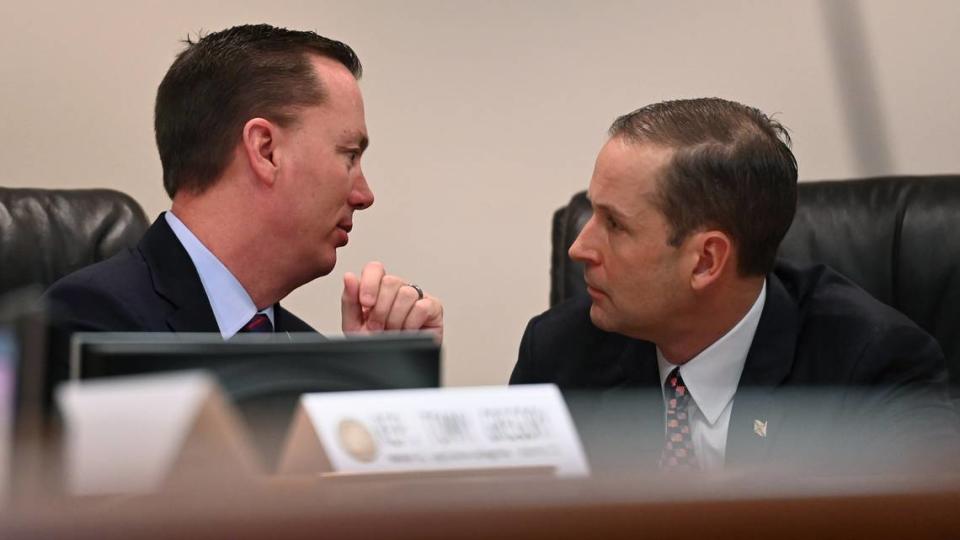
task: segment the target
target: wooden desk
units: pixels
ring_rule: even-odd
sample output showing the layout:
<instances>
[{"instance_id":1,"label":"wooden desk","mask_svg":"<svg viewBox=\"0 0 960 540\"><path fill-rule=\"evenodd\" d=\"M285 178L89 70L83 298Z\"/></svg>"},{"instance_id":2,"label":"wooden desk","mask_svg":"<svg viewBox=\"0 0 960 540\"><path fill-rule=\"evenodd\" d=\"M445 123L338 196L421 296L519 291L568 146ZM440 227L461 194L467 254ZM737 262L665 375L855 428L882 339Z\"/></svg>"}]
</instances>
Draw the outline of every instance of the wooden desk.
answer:
<instances>
[{"instance_id":1,"label":"wooden desk","mask_svg":"<svg viewBox=\"0 0 960 540\"><path fill-rule=\"evenodd\" d=\"M61 498L6 512L0 523L0 538L388 538L668 538L682 532L692 538L891 538L960 538L960 481L959 477L832 479L683 478L668 487L665 475L612 481L553 480L531 477L419 479L321 480L315 477L273 478L225 490L214 486L182 487L154 496L91 499Z\"/></svg>"}]
</instances>

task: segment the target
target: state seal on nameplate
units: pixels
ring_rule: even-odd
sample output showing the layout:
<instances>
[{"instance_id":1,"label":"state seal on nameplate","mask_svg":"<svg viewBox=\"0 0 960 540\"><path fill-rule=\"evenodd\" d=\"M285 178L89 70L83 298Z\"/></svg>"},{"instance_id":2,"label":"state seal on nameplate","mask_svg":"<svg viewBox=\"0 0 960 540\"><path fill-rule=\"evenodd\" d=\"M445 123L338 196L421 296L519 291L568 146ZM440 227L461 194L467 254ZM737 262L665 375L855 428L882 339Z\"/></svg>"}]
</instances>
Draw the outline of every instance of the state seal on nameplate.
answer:
<instances>
[{"instance_id":1,"label":"state seal on nameplate","mask_svg":"<svg viewBox=\"0 0 960 540\"><path fill-rule=\"evenodd\" d=\"M377 442L373 435L361 421L351 418L347 418L340 421L338 425L338 437L340 445L346 453L358 461L366 463L372 462L376 459L378 451Z\"/></svg>"}]
</instances>

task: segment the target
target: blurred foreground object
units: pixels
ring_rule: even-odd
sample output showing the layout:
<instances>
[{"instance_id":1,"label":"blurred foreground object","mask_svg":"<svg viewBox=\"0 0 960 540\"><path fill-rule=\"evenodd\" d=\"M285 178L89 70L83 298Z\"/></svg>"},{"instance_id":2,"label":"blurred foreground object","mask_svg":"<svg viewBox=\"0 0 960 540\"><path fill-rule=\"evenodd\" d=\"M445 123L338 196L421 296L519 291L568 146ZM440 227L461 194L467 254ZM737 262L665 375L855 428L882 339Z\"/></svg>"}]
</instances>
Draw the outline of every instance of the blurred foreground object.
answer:
<instances>
[{"instance_id":1,"label":"blurred foreground object","mask_svg":"<svg viewBox=\"0 0 960 540\"><path fill-rule=\"evenodd\" d=\"M316 392L437 387L440 382L440 347L432 333L385 333L368 336L329 338L313 333L286 333L240 334L226 341L217 333L125 333L94 332L73 334L70 363L73 380L86 380L200 369L210 371L249 427L265 470L273 470L296 405L302 394Z\"/></svg>"},{"instance_id":2,"label":"blurred foreground object","mask_svg":"<svg viewBox=\"0 0 960 540\"><path fill-rule=\"evenodd\" d=\"M45 376L46 335L44 314L37 301L40 290L34 286L0 295L0 500L5 498L15 504L42 496L53 488L49 482L56 480L57 472L52 454L53 440L43 415L43 388Z\"/></svg>"},{"instance_id":3,"label":"blurred foreground object","mask_svg":"<svg viewBox=\"0 0 960 540\"><path fill-rule=\"evenodd\" d=\"M305 395L301 398L280 468L280 473L333 472L350 474L395 473L421 474L433 472L453 475L531 473L536 469L562 477L583 477L589 475L589 468L569 413L558 389L552 385L532 385L521 387L490 387L326 393Z\"/></svg>"},{"instance_id":4,"label":"blurred foreground object","mask_svg":"<svg viewBox=\"0 0 960 540\"><path fill-rule=\"evenodd\" d=\"M175 475L191 486L249 480L257 470L255 458L246 440L244 429L213 378L201 372L117 378L109 380L64 383L57 391L57 399L65 424L65 464L67 492L74 495L100 495L157 492Z\"/></svg>"}]
</instances>

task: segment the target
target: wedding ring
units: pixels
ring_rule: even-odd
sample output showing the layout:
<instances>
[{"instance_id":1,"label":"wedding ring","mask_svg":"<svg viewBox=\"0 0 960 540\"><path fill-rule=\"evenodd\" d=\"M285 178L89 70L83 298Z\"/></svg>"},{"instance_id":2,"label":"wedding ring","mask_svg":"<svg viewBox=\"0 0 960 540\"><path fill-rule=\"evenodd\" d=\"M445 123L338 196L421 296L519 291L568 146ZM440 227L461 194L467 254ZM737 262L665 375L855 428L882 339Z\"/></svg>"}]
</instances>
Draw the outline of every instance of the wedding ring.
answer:
<instances>
[{"instance_id":1,"label":"wedding ring","mask_svg":"<svg viewBox=\"0 0 960 540\"><path fill-rule=\"evenodd\" d=\"M407 283L404 285L414 288L418 294L418 300L422 300L424 298L424 294L422 289L418 286L416 284L408 283Z\"/></svg>"}]
</instances>

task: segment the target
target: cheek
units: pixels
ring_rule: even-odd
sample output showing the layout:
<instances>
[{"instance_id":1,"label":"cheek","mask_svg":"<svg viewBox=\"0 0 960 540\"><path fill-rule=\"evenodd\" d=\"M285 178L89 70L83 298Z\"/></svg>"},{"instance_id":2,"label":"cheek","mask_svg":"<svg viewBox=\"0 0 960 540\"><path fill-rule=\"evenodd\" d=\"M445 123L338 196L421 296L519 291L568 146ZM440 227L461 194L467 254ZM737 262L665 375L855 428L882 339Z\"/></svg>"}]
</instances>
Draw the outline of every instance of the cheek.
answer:
<instances>
[{"instance_id":1,"label":"cheek","mask_svg":"<svg viewBox=\"0 0 960 540\"><path fill-rule=\"evenodd\" d=\"M663 257L663 253L647 243L632 245L631 249L620 252L612 250L607 260L606 269L608 279L617 287L626 299L641 300L645 302L649 299L665 294L671 272L670 263Z\"/></svg>"},{"instance_id":2,"label":"cheek","mask_svg":"<svg viewBox=\"0 0 960 540\"><path fill-rule=\"evenodd\" d=\"M635 282L642 281L643 277L651 272L655 262L651 259L648 246L635 242L614 239L604 246L603 266L610 280L614 280L622 285L627 286Z\"/></svg>"},{"instance_id":3,"label":"cheek","mask_svg":"<svg viewBox=\"0 0 960 540\"><path fill-rule=\"evenodd\" d=\"M346 204L352 186L351 178L346 169L340 162L333 162L323 169L319 171L315 178L316 182L316 187L318 195L323 198L326 206L332 209L336 209Z\"/></svg>"}]
</instances>

